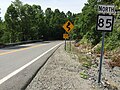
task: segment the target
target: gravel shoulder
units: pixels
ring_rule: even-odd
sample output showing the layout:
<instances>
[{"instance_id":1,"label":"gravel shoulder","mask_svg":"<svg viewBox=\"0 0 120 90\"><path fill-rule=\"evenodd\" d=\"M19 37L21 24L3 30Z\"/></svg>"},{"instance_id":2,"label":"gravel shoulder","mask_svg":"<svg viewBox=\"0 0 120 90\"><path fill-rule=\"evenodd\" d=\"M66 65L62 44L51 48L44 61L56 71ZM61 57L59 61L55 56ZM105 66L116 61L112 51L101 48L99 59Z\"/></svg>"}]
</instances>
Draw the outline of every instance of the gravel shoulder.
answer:
<instances>
[{"instance_id":1,"label":"gravel shoulder","mask_svg":"<svg viewBox=\"0 0 120 90\"><path fill-rule=\"evenodd\" d=\"M43 66L35 77L32 81L27 87L26 90L120 90L120 84L119 86L120 80L120 67L115 67L111 72L111 69L107 66L105 62L103 62L102 80L102 84L98 85L97 81L98 77L98 70L99 66L95 67L94 66L88 69L88 68L83 67L81 63L80 63L77 55L76 54L68 53L64 50L64 45L60 46L57 51L48 59L47 63ZM81 72L86 72L88 77L89 78L85 79L81 78ZM99 57L97 61L97 65L99 62ZM117 86L117 88L115 87L113 86ZM112 81L112 85L111 83Z\"/></svg>"},{"instance_id":2,"label":"gravel shoulder","mask_svg":"<svg viewBox=\"0 0 120 90\"><path fill-rule=\"evenodd\" d=\"M91 88L90 81L88 80L84 80L84 79L80 77L80 71L82 70L81 65L78 60L77 58L78 57L74 55L66 52L64 50L64 46L62 45L49 59L48 61L38 73L32 81L28 86L26 89L27 90L94 90Z\"/></svg>"}]
</instances>

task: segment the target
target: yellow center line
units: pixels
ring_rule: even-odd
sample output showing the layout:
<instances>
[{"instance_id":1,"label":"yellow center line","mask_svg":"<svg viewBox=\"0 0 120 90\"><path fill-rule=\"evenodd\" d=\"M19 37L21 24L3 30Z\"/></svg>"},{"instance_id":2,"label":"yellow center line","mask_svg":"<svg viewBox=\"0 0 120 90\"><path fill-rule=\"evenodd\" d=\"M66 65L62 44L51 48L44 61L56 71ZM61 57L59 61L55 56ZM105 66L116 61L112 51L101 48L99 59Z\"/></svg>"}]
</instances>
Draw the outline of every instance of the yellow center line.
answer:
<instances>
[{"instance_id":1,"label":"yellow center line","mask_svg":"<svg viewBox=\"0 0 120 90\"><path fill-rule=\"evenodd\" d=\"M41 44L39 45L37 45L26 48L22 48L17 50L15 50L8 52L0 53L0 56L13 53L16 52L26 50L37 47L42 46Z\"/></svg>"}]
</instances>

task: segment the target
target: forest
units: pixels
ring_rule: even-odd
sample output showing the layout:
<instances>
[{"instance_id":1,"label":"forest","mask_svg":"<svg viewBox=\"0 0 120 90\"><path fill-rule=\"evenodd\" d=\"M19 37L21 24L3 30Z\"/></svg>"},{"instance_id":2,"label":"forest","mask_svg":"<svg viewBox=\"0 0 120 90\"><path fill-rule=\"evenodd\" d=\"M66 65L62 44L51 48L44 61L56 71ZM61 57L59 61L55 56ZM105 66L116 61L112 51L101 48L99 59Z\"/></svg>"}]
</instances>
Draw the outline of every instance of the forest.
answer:
<instances>
[{"instance_id":1,"label":"forest","mask_svg":"<svg viewBox=\"0 0 120 90\"><path fill-rule=\"evenodd\" d=\"M3 43L12 43L24 41L33 40L37 40L41 39L48 40L58 40L63 39L63 34L65 31L62 27L65 22L69 19L69 20L73 21L74 17L75 19L75 14L73 14L69 11L65 14L64 12L60 12L59 9L54 9L56 10L52 11L51 8L47 8L44 13L40 5L29 5L27 4L23 5L21 1L17 0L13 1L9 7L8 7L4 17L5 19L5 21L0 20L0 42Z\"/></svg>"},{"instance_id":2,"label":"forest","mask_svg":"<svg viewBox=\"0 0 120 90\"><path fill-rule=\"evenodd\" d=\"M92 44L92 46L94 46L101 42L102 32L100 32L96 31L96 25L97 15L98 13L97 8L99 4L113 4L115 5L115 9L118 10L120 9L120 1L118 0L102 0L99 2L96 0L88 0L87 4L86 2L82 10L82 12L75 14L69 11L66 13L62 12L58 9L55 9L54 12L51 8L47 8L44 13L40 5L34 5L24 4L19 0L14 0L16 1L12 2L10 6L8 7L4 17L6 19L4 20L0 20L0 43L12 43L25 41L34 40L41 40L39 39L48 40L61 40L63 39L63 35L65 32L65 31L62 26L63 26L63 24L69 20L70 21L74 24L74 28L70 34L71 34L73 40L79 41L84 44ZM105 48L108 50L112 50L119 47L120 45L120 13L114 15L115 17L114 27L113 31L109 33L107 32L106 31L105 42Z\"/></svg>"},{"instance_id":3,"label":"forest","mask_svg":"<svg viewBox=\"0 0 120 90\"><path fill-rule=\"evenodd\" d=\"M81 43L85 43L86 44L90 43L94 46L100 43L102 39L101 40L102 34L102 32L98 32L96 29L96 22L98 13L97 9L98 11L98 5L103 5L101 4L105 5L106 4L111 5L115 5L115 10L120 10L120 1L118 0L102 0L99 2L98 2L95 0L88 0L88 3L86 3L82 10L82 14L81 12L80 15L78 15L76 20L74 22L75 28L73 36L78 37L80 38L81 42ZM105 49L108 50L113 50L119 47L120 47L120 13L116 13L118 14L114 14L115 19L114 20L114 27L112 32L106 32L105 39ZM100 48L101 47L97 48L100 49Z\"/></svg>"}]
</instances>

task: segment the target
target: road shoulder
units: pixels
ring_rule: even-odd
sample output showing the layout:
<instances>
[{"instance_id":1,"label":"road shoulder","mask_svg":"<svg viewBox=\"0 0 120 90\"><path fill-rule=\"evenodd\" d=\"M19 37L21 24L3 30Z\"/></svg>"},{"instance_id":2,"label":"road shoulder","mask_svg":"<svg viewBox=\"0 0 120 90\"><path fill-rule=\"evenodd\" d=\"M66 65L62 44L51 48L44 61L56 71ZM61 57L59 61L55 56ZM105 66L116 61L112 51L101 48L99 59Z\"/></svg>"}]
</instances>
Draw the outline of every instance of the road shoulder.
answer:
<instances>
[{"instance_id":1,"label":"road shoulder","mask_svg":"<svg viewBox=\"0 0 120 90\"><path fill-rule=\"evenodd\" d=\"M80 77L80 71L82 71L81 65L78 60L77 58L78 57L73 54L68 53L64 51L64 46L62 45L49 59L47 63L43 66L35 77L32 81L28 86L26 89L27 90L94 90L89 88L91 88L91 86L89 80L84 80L84 79Z\"/></svg>"}]
</instances>

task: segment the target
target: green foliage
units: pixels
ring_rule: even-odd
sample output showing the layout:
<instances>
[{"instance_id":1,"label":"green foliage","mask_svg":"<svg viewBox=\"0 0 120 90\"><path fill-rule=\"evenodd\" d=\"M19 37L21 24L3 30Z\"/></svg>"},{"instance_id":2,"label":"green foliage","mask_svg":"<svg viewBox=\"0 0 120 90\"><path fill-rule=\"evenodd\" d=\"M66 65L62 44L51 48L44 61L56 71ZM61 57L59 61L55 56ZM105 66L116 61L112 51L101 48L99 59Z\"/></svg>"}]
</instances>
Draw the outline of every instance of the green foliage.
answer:
<instances>
[{"instance_id":1,"label":"green foliage","mask_svg":"<svg viewBox=\"0 0 120 90\"><path fill-rule=\"evenodd\" d=\"M112 34L111 32L111 35L105 39L105 49L108 50L112 50L119 47L120 45L120 28L117 29L119 30L114 30Z\"/></svg>"},{"instance_id":2,"label":"green foliage","mask_svg":"<svg viewBox=\"0 0 120 90\"><path fill-rule=\"evenodd\" d=\"M90 63L92 62L84 62L82 65L83 67L90 68L92 64Z\"/></svg>"},{"instance_id":3,"label":"green foliage","mask_svg":"<svg viewBox=\"0 0 120 90\"><path fill-rule=\"evenodd\" d=\"M82 13L80 13L75 21L75 29L79 30L77 31L79 32L73 32L78 34L80 35L76 35L81 37L84 38L82 37L87 38L84 40L88 39L90 42L92 40L93 45L99 42L100 40L100 36L99 38L100 34L97 33L95 29L97 28L95 26L96 22L97 10L96 3L97 5L96 1L92 0L88 0L88 4L87 2L82 10Z\"/></svg>"},{"instance_id":4,"label":"green foliage","mask_svg":"<svg viewBox=\"0 0 120 90\"><path fill-rule=\"evenodd\" d=\"M56 10L52 11L51 8L47 8L44 13L40 5L34 5L24 4L19 0L15 0L15 1L11 3L11 4L8 8L5 14L5 22L4 22L0 20L0 42L9 43L24 41L31 40L41 40L39 39L50 40L63 39L63 34L65 31L62 27L64 23L68 20L70 20L73 24L74 22L74 30L71 32L72 38L76 40L77 42L81 40L81 43L86 44L90 43L93 47L94 46L101 42L101 32L96 31L96 24L97 12L97 8L98 4L114 4L116 8L116 9L120 9L120 4L119 0L113 0L110 2L107 1L109 0L102 0L101 2L97 2L97 0L88 0L88 3L86 3L82 10L82 13L74 14L69 11L65 14L64 12L60 12L59 9L54 9ZM117 25L114 25L114 29L112 33L106 33L105 45L105 49L110 50L112 50L119 46L120 46L120 29L119 24L115 24ZM119 22L118 18L120 15L115 15L116 19ZM99 47L98 50L100 49Z\"/></svg>"},{"instance_id":5,"label":"green foliage","mask_svg":"<svg viewBox=\"0 0 120 90\"><path fill-rule=\"evenodd\" d=\"M86 79L88 79L89 75L84 71L80 73L81 78Z\"/></svg>"},{"instance_id":6,"label":"green foliage","mask_svg":"<svg viewBox=\"0 0 120 90\"><path fill-rule=\"evenodd\" d=\"M102 38L101 32L96 31L96 27L97 13L98 15L97 10L98 3L99 4L114 4L116 8L116 9L120 9L120 4L119 0L110 0L112 1L107 0L103 0L100 2L95 1L97 0L88 0L88 3L86 3L82 10L82 13L78 14L74 23L74 27L75 26L73 34L75 40L76 39L77 39L77 37L82 37L79 39L81 39L80 43L85 44L92 43L93 47L94 46L101 42L101 36ZM120 28L119 26L120 24L117 24L120 23L119 20L117 20L120 15L119 13L118 15L114 16L116 17L116 21L117 21L119 22L115 24L117 25L114 25L114 29L112 33L106 33L105 42L105 49L108 50L112 50L120 46ZM98 50L96 51L100 50L100 47L95 48ZM76 36L76 37L75 39L75 34Z\"/></svg>"},{"instance_id":7,"label":"green foliage","mask_svg":"<svg viewBox=\"0 0 120 90\"><path fill-rule=\"evenodd\" d=\"M35 5L23 4L20 0L16 0L11 3L11 4L8 8L5 14L5 23L1 23L0 21L0 37L0 41L6 43L11 43L23 41L34 40L41 40L39 39L48 40L63 39L63 34L65 31L62 27L62 25L69 19L72 23L76 16L77 15L73 14L69 11L65 14L64 12L61 12L57 9L54 10L56 11L52 11L51 8L47 8L44 13L40 5ZM5 26L5 28L3 29L1 29L2 28L1 26Z\"/></svg>"}]
</instances>

